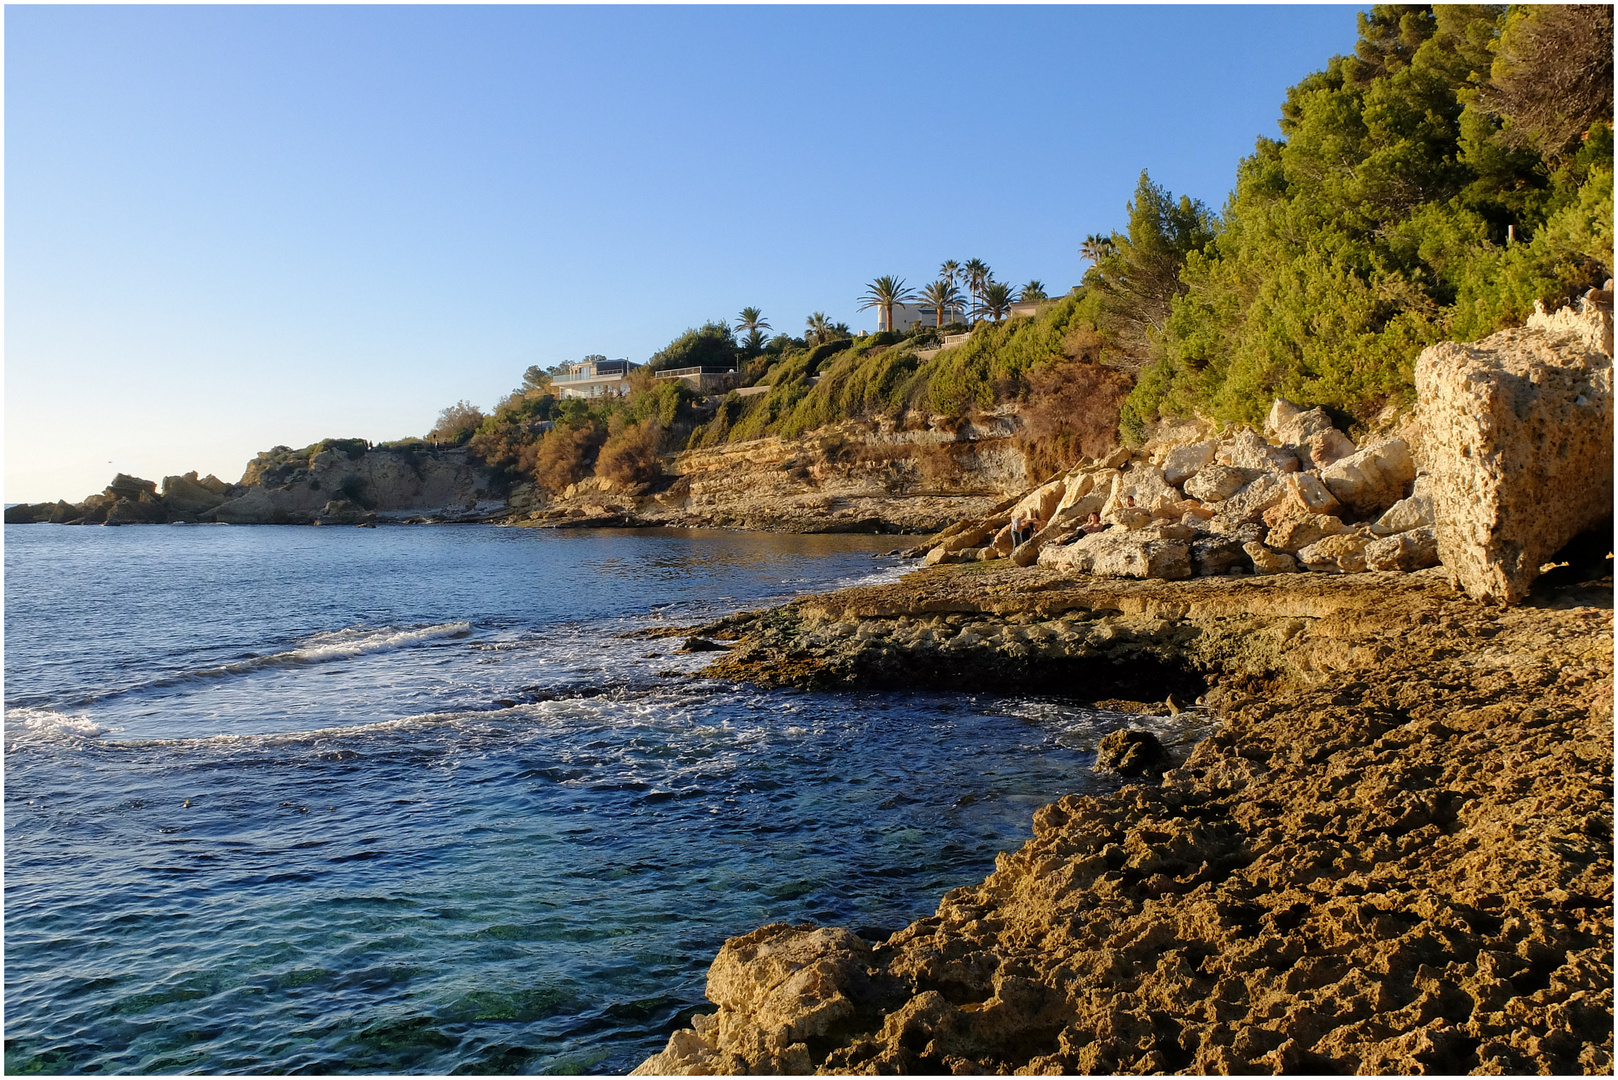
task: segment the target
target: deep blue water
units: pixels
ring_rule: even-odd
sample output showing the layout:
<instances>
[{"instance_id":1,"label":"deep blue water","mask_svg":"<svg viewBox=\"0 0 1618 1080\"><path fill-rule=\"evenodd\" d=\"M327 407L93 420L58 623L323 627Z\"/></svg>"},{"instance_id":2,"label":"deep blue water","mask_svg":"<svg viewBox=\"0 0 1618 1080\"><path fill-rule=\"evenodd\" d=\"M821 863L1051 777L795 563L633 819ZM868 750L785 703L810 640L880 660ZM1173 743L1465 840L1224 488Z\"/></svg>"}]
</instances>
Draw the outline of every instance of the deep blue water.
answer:
<instances>
[{"instance_id":1,"label":"deep blue water","mask_svg":"<svg viewBox=\"0 0 1618 1080\"><path fill-rule=\"evenodd\" d=\"M879 937L933 911L942 892L979 880L1028 835L1032 810L1066 792L1110 787L1090 771L1094 741L1118 720L1063 702L947 694L799 694L689 678L709 657L673 653L676 642L620 637L647 624L694 622L808 591L897 575L891 538L651 532L558 532L470 527L376 529L8 526L5 531L5 1031L7 1072L535 1073L628 1071L702 1007L706 967L725 938L773 921L832 923Z\"/></svg>"}]
</instances>

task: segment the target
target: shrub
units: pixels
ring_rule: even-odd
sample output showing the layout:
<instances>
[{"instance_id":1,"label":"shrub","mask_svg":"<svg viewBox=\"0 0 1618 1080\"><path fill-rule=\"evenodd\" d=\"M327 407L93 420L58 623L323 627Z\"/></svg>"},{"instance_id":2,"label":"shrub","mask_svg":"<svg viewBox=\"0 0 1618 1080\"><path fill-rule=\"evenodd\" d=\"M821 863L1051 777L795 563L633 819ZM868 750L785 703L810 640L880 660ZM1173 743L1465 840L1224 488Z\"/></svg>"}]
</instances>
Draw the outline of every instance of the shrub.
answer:
<instances>
[{"instance_id":1,"label":"shrub","mask_svg":"<svg viewBox=\"0 0 1618 1080\"><path fill-rule=\"evenodd\" d=\"M459 445L469 440L486 418L479 408L466 401L462 400L440 412L437 422L427 435L429 439L441 445Z\"/></svg>"},{"instance_id":2,"label":"shrub","mask_svg":"<svg viewBox=\"0 0 1618 1080\"><path fill-rule=\"evenodd\" d=\"M1064 360L1029 373L1029 391L1023 411L1025 426L1022 439L1031 479L1068 468L1079 456L1101 457L1118 444L1120 409L1133 383L1125 373L1096 364Z\"/></svg>"},{"instance_id":3,"label":"shrub","mask_svg":"<svg viewBox=\"0 0 1618 1080\"><path fill-rule=\"evenodd\" d=\"M738 348L732 328L725 321L711 321L697 328L689 329L663 349L652 355L645 366L650 371L691 366L703 366L718 369L734 367L738 358Z\"/></svg>"},{"instance_id":4,"label":"shrub","mask_svg":"<svg viewBox=\"0 0 1618 1080\"><path fill-rule=\"evenodd\" d=\"M614 423L612 432L600 451L595 470L597 474L622 484L638 484L650 482L662 474L659 450L663 429L656 419L649 419L636 423L627 423L619 416Z\"/></svg>"},{"instance_id":5,"label":"shrub","mask_svg":"<svg viewBox=\"0 0 1618 1080\"><path fill-rule=\"evenodd\" d=\"M536 450L533 471L535 483L555 493L588 476L607 432L598 421L587 415L581 419L565 424L559 424L541 439Z\"/></svg>"}]
</instances>

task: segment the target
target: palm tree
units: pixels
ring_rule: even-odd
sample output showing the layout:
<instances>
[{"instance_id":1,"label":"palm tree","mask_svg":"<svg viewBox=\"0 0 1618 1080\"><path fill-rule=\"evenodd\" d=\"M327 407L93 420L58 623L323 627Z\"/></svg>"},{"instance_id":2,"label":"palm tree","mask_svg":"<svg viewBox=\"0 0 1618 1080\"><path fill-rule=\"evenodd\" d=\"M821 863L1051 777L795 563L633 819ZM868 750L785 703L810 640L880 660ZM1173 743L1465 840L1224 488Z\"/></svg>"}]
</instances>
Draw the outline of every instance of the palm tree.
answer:
<instances>
[{"instance_id":1,"label":"palm tree","mask_svg":"<svg viewBox=\"0 0 1618 1080\"><path fill-rule=\"evenodd\" d=\"M749 333L743 341L743 345L751 354L762 351L764 340L763 330L771 329L770 324L764 320L762 310L756 307L746 307L738 315L737 330L745 330Z\"/></svg>"},{"instance_id":2,"label":"palm tree","mask_svg":"<svg viewBox=\"0 0 1618 1080\"><path fill-rule=\"evenodd\" d=\"M830 327L830 333L837 338L852 338L853 334L848 324L843 322L837 322Z\"/></svg>"},{"instance_id":3,"label":"palm tree","mask_svg":"<svg viewBox=\"0 0 1618 1080\"><path fill-rule=\"evenodd\" d=\"M807 318L806 323L808 330L806 337L812 337L817 345L826 341L832 330L832 326L824 312L816 312Z\"/></svg>"},{"instance_id":4,"label":"palm tree","mask_svg":"<svg viewBox=\"0 0 1618 1080\"><path fill-rule=\"evenodd\" d=\"M1048 299L1042 282L1036 279L1029 282L1021 288L1019 298L1023 302L1036 302Z\"/></svg>"},{"instance_id":5,"label":"palm tree","mask_svg":"<svg viewBox=\"0 0 1618 1080\"><path fill-rule=\"evenodd\" d=\"M968 291L973 298L980 300L985 284L992 279L992 273L987 265L982 260L974 258L967 261L962 268L962 275Z\"/></svg>"},{"instance_id":6,"label":"palm tree","mask_svg":"<svg viewBox=\"0 0 1618 1080\"><path fill-rule=\"evenodd\" d=\"M951 280L942 278L927 287L921 294L921 300L935 307L937 327L942 327L944 314L946 308L955 308L960 305L961 297L959 289Z\"/></svg>"},{"instance_id":7,"label":"palm tree","mask_svg":"<svg viewBox=\"0 0 1618 1080\"><path fill-rule=\"evenodd\" d=\"M909 302L916 298L913 292L906 289L904 280L890 275L883 275L870 283L861 298L865 301L860 306L860 310L876 307L884 317L885 325L882 329L893 330L893 307L897 304Z\"/></svg>"},{"instance_id":8,"label":"palm tree","mask_svg":"<svg viewBox=\"0 0 1618 1080\"><path fill-rule=\"evenodd\" d=\"M1002 282L996 282L991 279L985 282L982 288L978 305L973 314L992 318L997 324L1009 313L1012 302L1011 287Z\"/></svg>"},{"instance_id":9,"label":"palm tree","mask_svg":"<svg viewBox=\"0 0 1618 1080\"><path fill-rule=\"evenodd\" d=\"M1079 248L1079 252L1083 258L1096 264L1114 250L1114 244L1110 237L1093 234L1086 238Z\"/></svg>"},{"instance_id":10,"label":"palm tree","mask_svg":"<svg viewBox=\"0 0 1618 1080\"><path fill-rule=\"evenodd\" d=\"M944 262L941 267L939 273L940 280L951 284L957 284L961 274L961 268L960 263L952 259Z\"/></svg>"}]
</instances>

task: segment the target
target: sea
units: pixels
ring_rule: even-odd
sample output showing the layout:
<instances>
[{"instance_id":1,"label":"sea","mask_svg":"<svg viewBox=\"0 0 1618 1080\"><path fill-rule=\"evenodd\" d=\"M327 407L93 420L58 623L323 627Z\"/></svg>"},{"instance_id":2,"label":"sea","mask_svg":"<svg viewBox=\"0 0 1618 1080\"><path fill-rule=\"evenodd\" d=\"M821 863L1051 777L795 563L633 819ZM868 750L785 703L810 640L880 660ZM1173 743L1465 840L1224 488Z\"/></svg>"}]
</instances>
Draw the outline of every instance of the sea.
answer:
<instances>
[{"instance_id":1,"label":"sea","mask_svg":"<svg viewBox=\"0 0 1618 1080\"><path fill-rule=\"evenodd\" d=\"M773 922L846 926L874 942L933 911L945 891L978 882L1030 835L1033 810L1069 792L1102 793L1120 782L1093 770L1095 742L1113 726L1148 724L1181 750L1205 732L1191 724L1098 712L1072 700L925 690L895 693L766 690L700 675L712 654L677 652L681 639L632 636L648 628L689 625L837 587L898 579L893 537L669 530L559 531L473 526L355 528L5 526L4 1017L7 1073L514 1074L626 1073L704 1010L705 971L725 939Z\"/></svg>"}]
</instances>

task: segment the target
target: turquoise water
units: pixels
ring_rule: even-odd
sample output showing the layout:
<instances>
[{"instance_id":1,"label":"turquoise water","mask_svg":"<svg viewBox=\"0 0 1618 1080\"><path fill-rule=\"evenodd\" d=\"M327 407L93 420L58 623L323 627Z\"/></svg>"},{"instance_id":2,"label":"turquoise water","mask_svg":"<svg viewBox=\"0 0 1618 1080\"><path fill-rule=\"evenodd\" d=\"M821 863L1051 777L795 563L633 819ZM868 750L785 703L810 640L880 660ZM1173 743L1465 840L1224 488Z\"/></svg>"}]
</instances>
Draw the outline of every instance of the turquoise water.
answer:
<instances>
[{"instance_id":1,"label":"turquoise water","mask_svg":"<svg viewBox=\"0 0 1618 1080\"><path fill-rule=\"evenodd\" d=\"M943 891L978 880L1027 835L1032 809L1066 792L1108 786L1090 772L1094 740L1114 722L1067 702L924 693L879 695L772 692L688 677L709 657L673 653L674 642L620 637L639 626L693 622L829 586L895 577L891 538L637 532L557 533L475 527L373 529L9 526L6 533L6 1056L7 1072L535 1073L628 1071L702 1007L706 967L725 938L777 920L839 924L878 938L932 911Z\"/></svg>"}]
</instances>

